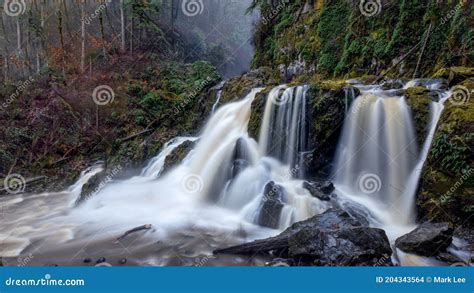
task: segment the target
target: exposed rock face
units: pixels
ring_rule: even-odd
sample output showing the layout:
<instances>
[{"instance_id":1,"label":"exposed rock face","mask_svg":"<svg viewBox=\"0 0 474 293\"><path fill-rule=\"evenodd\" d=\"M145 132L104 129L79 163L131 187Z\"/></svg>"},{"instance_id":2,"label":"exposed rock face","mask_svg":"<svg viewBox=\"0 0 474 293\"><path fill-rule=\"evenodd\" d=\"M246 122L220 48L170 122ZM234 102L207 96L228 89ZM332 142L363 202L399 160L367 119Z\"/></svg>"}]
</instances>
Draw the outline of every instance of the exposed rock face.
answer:
<instances>
[{"instance_id":1,"label":"exposed rock face","mask_svg":"<svg viewBox=\"0 0 474 293\"><path fill-rule=\"evenodd\" d=\"M391 249L387 236L383 230L361 226L361 223L344 211L332 209L305 221L296 223L279 235L274 237L215 251L217 253L249 255L253 254L270 255L290 259L289 263L294 263L302 265L341 266L370 265L379 265L390 264Z\"/></svg>"},{"instance_id":2,"label":"exposed rock face","mask_svg":"<svg viewBox=\"0 0 474 293\"><path fill-rule=\"evenodd\" d=\"M280 215L284 205L283 205L282 201L284 196L284 189L282 186L278 185L271 181L265 186L264 191L264 195L262 204L262 208L259 215L258 222L261 226L272 228L276 228L278 227Z\"/></svg>"},{"instance_id":3,"label":"exposed rock face","mask_svg":"<svg viewBox=\"0 0 474 293\"><path fill-rule=\"evenodd\" d=\"M314 150L311 154L305 161L310 176L325 177L329 175L331 171L331 166L342 129L345 117L346 103L346 89L353 89L355 97L359 95L359 90L348 85L344 82L331 82L328 81L312 84L308 93L311 106L311 110L312 124L310 130L310 147ZM350 106L351 101L347 101L347 105Z\"/></svg>"},{"instance_id":4,"label":"exposed rock face","mask_svg":"<svg viewBox=\"0 0 474 293\"><path fill-rule=\"evenodd\" d=\"M303 182L303 188L307 189L311 194L313 196L317 198L322 201L330 201L331 199L328 193L323 192L323 191L320 186L319 186L315 183L311 183L307 181ZM326 188L325 190L330 190Z\"/></svg>"},{"instance_id":5,"label":"exposed rock face","mask_svg":"<svg viewBox=\"0 0 474 293\"><path fill-rule=\"evenodd\" d=\"M233 179L237 177L243 170L249 166L249 158L248 147L246 141L241 138L237 140L234 152L232 167L232 177Z\"/></svg>"},{"instance_id":6,"label":"exposed rock face","mask_svg":"<svg viewBox=\"0 0 474 293\"><path fill-rule=\"evenodd\" d=\"M166 159L162 173L163 174L165 173L175 166L182 162L184 159L189 153L193 148L195 146L196 142L190 141L186 141L175 149Z\"/></svg>"},{"instance_id":7,"label":"exposed rock face","mask_svg":"<svg viewBox=\"0 0 474 293\"><path fill-rule=\"evenodd\" d=\"M474 154L472 150L474 146L474 93L474 78L464 80L459 85L466 88L471 93L469 99L469 93L464 93L464 97L455 97L448 100L444 103L445 108L438 125L427 160L425 164L417 197L418 214L420 218L436 222L446 222L472 229L474 221L469 220L474 210L474 198L473 194L474 186Z\"/></svg>"},{"instance_id":8,"label":"exposed rock face","mask_svg":"<svg viewBox=\"0 0 474 293\"><path fill-rule=\"evenodd\" d=\"M450 68L444 68L435 73L434 77L437 78L443 78L448 80L450 86L457 84L468 78L474 78L474 68L464 67L452 67Z\"/></svg>"},{"instance_id":9,"label":"exposed rock face","mask_svg":"<svg viewBox=\"0 0 474 293\"><path fill-rule=\"evenodd\" d=\"M396 247L406 252L426 256L432 256L445 251L446 249L452 242L453 230L448 223L424 223L414 230L396 240Z\"/></svg>"}]
</instances>

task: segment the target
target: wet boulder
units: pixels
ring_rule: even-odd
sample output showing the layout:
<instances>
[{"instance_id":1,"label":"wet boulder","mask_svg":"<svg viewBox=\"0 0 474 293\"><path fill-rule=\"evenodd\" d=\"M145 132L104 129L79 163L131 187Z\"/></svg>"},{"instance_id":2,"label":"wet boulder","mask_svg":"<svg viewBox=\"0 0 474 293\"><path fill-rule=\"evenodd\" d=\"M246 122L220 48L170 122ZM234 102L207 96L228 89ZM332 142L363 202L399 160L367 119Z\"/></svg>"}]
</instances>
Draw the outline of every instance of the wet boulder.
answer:
<instances>
[{"instance_id":1,"label":"wet boulder","mask_svg":"<svg viewBox=\"0 0 474 293\"><path fill-rule=\"evenodd\" d=\"M306 181L304 182L303 183L303 188L307 189L311 194L312 196L317 198L322 201L329 201L332 199L331 198L327 193L323 192L320 186L320 185ZM327 191L330 189L326 188L325 190Z\"/></svg>"},{"instance_id":2,"label":"wet boulder","mask_svg":"<svg viewBox=\"0 0 474 293\"><path fill-rule=\"evenodd\" d=\"M392 253L388 239L384 231L380 229L365 227L357 220L342 210L331 209L322 214L313 217L307 220L296 223L277 236L215 251L215 253L248 255L267 255L292 260L293 263L302 265L337 266L376 265L382 264L380 260L384 259L384 264L391 265L389 257Z\"/></svg>"},{"instance_id":3,"label":"wet boulder","mask_svg":"<svg viewBox=\"0 0 474 293\"><path fill-rule=\"evenodd\" d=\"M258 219L258 224L262 226L275 229L278 228L280 216L284 205L282 201L284 196L284 188L272 181L266 184L264 189L264 193L262 201L262 207L259 214Z\"/></svg>"},{"instance_id":4,"label":"wet boulder","mask_svg":"<svg viewBox=\"0 0 474 293\"><path fill-rule=\"evenodd\" d=\"M412 253L424 256L433 256L446 251L446 248L452 243L453 230L448 223L430 223L428 222L421 225L409 233L398 238L395 243L396 247L405 252Z\"/></svg>"}]
</instances>

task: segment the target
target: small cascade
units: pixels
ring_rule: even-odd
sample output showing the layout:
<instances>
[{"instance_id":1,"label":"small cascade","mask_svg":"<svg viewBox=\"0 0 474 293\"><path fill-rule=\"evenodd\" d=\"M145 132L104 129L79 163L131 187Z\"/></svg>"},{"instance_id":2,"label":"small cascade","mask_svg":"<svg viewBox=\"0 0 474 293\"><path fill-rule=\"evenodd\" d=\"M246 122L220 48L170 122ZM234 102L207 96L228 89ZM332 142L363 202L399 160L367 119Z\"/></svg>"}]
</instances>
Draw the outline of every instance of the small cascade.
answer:
<instances>
[{"instance_id":1,"label":"small cascade","mask_svg":"<svg viewBox=\"0 0 474 293\"><path fill-rule=\"evenodd\" d=\"M341 190L346 193L370 200L374 200L382 206L390 221L401 220L405 224L412 223L414 218L411 212L411 207L404 205L401 195L406 188L406 184L417 160L418 155L415 132L409 107L404 98L385 97L380 94L365 93L354 102L344 126L342 137L338 151L334 173L334 180ZM400 217L400 213L404 213L404 217Z\"/></svg>"},{"instance_id":2,"label":"small cascade","mask_svg":"<svg viewBox=\"0 0 474 293\"><path fill-rule=\"evenodd\" d=\"M356 89L353 87L344 87L345 103L345 113L347 114L350 106L355 99L356 97Z\"/></svg>"},{"instance_id":3,"label":"small cascade","mask_svg":"<svg viewBox=\"0 0 474 293\"><path fill-rule=\"evenodd\" d=\"M194 142L199 138L193 137L178 137L174 138L165 144L165 145L158 155L152 159L149 163L142 171L140 176L153 179L158 178L164 170L166 160L169 155L173 153L173 151L179 147L186 142Z\"/></svg>"},{"instance_id":4,"label":"small cascade","mask_svg":"<svg viewBox=\"0 0 474 293\"><path fill-rule=\"evenodd\" d=\"M223 90L224 87L226 82L224 81L220 82L215 88L216 92L216 100L212 107L211 114L215 113L216 110L220 103L221 98Z\"/></svg>"},{"instance_id":5,"label":"small cascade","mask_svg":"<svg viewBox=\"0 0 474 293\"><path fill-rule=\"evenodd\" d=\"M333 174L338 194L342 195L340 202L348 201L365 209L370 220L373 225L383 227L392 240L416 226L415 197L422 169L428 155L436 129L444 107L444 103L449 97L449 92L441 92L441 99L431 103L431 113L427 136L419 151L416 142L417 140L410 109L403 96L397 96L398 91L390 90L383 90L377 86L357 86L362 92L351 107L344 125L343 132L336 155L336 162ZM416 86L423 86L439 93L443 86L441 82L426 80L416 80L406 83L405 88Z\"/></svg>"},{"instance_id":6,"label":"small cascade","mask_svg":"<svg viewBox=\"0 0 474 293\"><path fill-rule=\"evenodd\" d=\"M308 123L309 119L308 115L306 94L308 90L308 86L304 86L292 87L280 86L273 89L269 94L266 104L264 116L259 139L261 153L265 156L269 156L277 159L293 168L299 167L298 177L302 178L304 175L304 171L302 167L302 154L309 151L308 143L308 134L309 130Z\"/></svg>"}]
</instances>

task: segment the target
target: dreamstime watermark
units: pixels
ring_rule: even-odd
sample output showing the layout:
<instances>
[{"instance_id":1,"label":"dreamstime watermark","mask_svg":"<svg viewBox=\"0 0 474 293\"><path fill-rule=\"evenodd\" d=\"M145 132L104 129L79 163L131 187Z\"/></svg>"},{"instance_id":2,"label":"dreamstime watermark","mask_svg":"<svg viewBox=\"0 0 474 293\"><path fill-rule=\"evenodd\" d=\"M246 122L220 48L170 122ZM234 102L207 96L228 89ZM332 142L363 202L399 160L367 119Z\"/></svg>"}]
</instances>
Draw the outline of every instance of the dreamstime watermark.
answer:
<instances>
[{"instance_id":1,"label":"dreamstime watermark","mask_svg":"<svg viewBox=\"0 0 474 293\"><path fill-rule=\"evenodd\" d=\"M290 88L290 90L286 90L282 92L281 91L277 91L277 92L272 94L270 98L272 103L273 104L277 106L281 106L289 102L293 94L293 92Z\"/></svg>"},{"instance_id":2,"label":"dreamstime watermark","mask_svg":"<svg viewBox=\"0 0 474 293\"><path fill-rule=\"evenodd\" d=\"M87 200L93 197L97 194L121 172L123 168L120 164L119 166L116 167L109 172L107 172L105 177L93 191L84 197L84 200Z\"/></svg>"},{"instance_id":3,"label":"dreamstime watermark","mask_svg":"<svg viewBox=\"0 0 474 293\"><path fill-rule=\"evenodd\" d=\"M459 85L452 88L452 93L450 99L449 98L450 103L456 106L460 106L468 103L470 99L471 95L471 93L468 88Z\"/></svg>"},{"instance_id":4,"label":"dreamstime watermark","mask_svg":"<svg viewBox=\"0 0 474 293\"><path fill-rule=\"evenodd\" d=\"M194 174L190 174L186 176L185 176L181 182L182 188L185 192L191 194L195 194L201 192L204 186L203 179L198 175Z\"/></svg>"},{"instance_id":5,"label":"dreamstime watermark","mask_svg":"<svg viewBox=\"0 0 474 293\"><path fill-rule=\"evenodd\" d=\"M275 184L274 184L271 190L267 192L267 193L263 195L262 202L264 202L271 201L275 199L275 195L279 194L281 190L279 185ZM294 167L289 170L285 176L283 176L283 181L287 181L295 177L298 173L300 169L300 165L295 165Z\"/></svg>"},{"instance_id":6,"label":"dreamstime watermark","mask_svg":"<svg viewBox=\"0 0 474 293\"><path fill-rule=\"evenodd\" d=\"M441 202L447 202L456 191L473 175L474 171L473 169L469 169L467 170L466 170L458 181L456 181L454 185L445 193L441 196Z\"/></svg>"},{"instance_id":7,"label":"dreamstime watermark","mask_svg":"<svg viewBox=\"0 0 474 293\"><path fill-rule=\"evenodd\" d=\"M463 6L464 4L465 3L461 1L461 2L452 9L443 17L442 17L441 21L441 25L445 25Z\"/></svg>"},{"instance_id":8,"label":"dreamstime watermark","mask_svg":"<svg viewBox=\"0 0 474 293\"><path fill-rule=\"evenodd\" d=\"M17 279L9 278L5 280L5 284L7 287L36 286L46 286L50 287L61 286L85 286L85 282L84 279L53 279L50 274L46 274L45 276L39 279Z\"/></svg>"},{"instance_id":9,"label":"dreamstime watermark","mask_svg":"<svg viewBox=\"0 0 474 293\"><path fill-rule=\"evenodd\" d=\"M359 7L360 11L364 16L369 17L375 16L379 14L382 10L382 5L381 0L360 0Z\"/></svg>"},{"instance_id":10,"label":"dreamstime watermark","mask_svg":"<svg viewBox=\"0 0 474 293\"><path fill-rule=\"evenodd\" d=\"M357 100L352 109L352 113L355 114L361 110L371 99L375 97L375 96L371 94L367 94L369 95L366 95Z\"/></svg>"},{"instance_id":11,"label":"dreamstime watermark","mask_svg":"<svg viewBox=\"0 0 474 293\"><path fill-rule=\"evenodd\" d=\"M206 256L202 257L197 257L194 262L195 263L194 266L199 267L205 266L207 262L208 263L210 259L210 258Z\"/></svg>"},{"instance_id":12,"label":"dreamstime watermark","mask_svg":"<svg viewBox=\"0 0 474 293\"><path fill-rule=\"evenodd\" d=\"M5 0L4 5L4 10L6 14L13 17L21 15L25 13L27 9L26 3L25 0Z\"/></svg>"},{"instance_id":13,"label":"dreamstime watermark","mask_svg":"<svg viewBox=\"0 0 474 293\"><path fill-rule=\"evenodd\" d=\"M35 81L33 77L31 75L29 78L24 81L21 81L17 84L15 92L10 95L0 106L0 111L6 110L12 103L16 101L21 94Z\"/></svg>"},{"instance_id":14,"label":"dreamstime watermark","mask_svg":"<svg viewBox=\"0 0 474 293\"><path fill-rule=\"evenodd\" d=\"M14 194L22 193L25 191L26 185L26 181L24 177L22 175L18 174L10 174L3 180L4 189L7 193Z\"/></svg>"},{"instance_id":15,"label":"dreamstime watermark","mask_svg":"<svg viewBox=\"0 0 474 293\"><path fill-rule=\"evenodd\" d=\"M215 80L209 76L204 80L204 81L200 83L200 85L193 90L190 95L189 95L182 101L176 106L174 108L174 113L178 115L181 111L185 109L187 105L191 103L198 94L207 86Z\"/></svg>"},{"instance_id":16,"label":"dreamstime watermark","mask_svg":"<svg viewBox=\"0 0 474 293\"><path fill-rule=\"evenodd\" d=\"M278 5L273 8L272 9L269 14L265 16L262 18L262 22L264 25L268 25L286 6L289 2L289 0L283 0L279 2Z\"/></svg>"},{"instance_id":17,"label":"dreamstime watermark","mask_svg":"<svg viewBox=\"0 0 474 293\"><path fill-rule=\"evenodd\" d=\"M100 106L104 106L108 104L113 102L115 98L115 94L113 90L110 86L104 85L100 85L93 90L92 96L94 103Z\"/></svg>"},{"instance_id":18,"label":"dreamstime watermark","mask_svg":"<svg viewBox=\"0 0 474 293\"><path fill-rule=\"evenodd\" d=\"M90 25L93 19L97 18L101 13L105 11L107 7L112 1L113 0L108 0L104 3L103 3L96 7L96 8L93 13L86 17L83 17L82 20L86 25Z\"/></svg>"},{"instance_id":19,"label":"dreamstime watermark","mask_svg":"<svg viewBox=\"0 0 474 293\"><path fill-rule=\"evenodd\" d=\"M199 15L203 13L204 9L204 5L202 0L183 0L181 8L183 13L187 16L191 17Z\"/></svg>"},{"instance_id":20,"label":"dreamstime watermark","mask_svg":"<svg viewBox=\"0 0 474 293\"><path fill-rule=\"evenodd\" d=\"M381 191L380 190L382 186L382 182L379 176L375 174L371 173L367 173L362 175L361 175L358 180L358 186L361 191L366 194L373 194L379 191Z\"/></svg>"}]
</instances>

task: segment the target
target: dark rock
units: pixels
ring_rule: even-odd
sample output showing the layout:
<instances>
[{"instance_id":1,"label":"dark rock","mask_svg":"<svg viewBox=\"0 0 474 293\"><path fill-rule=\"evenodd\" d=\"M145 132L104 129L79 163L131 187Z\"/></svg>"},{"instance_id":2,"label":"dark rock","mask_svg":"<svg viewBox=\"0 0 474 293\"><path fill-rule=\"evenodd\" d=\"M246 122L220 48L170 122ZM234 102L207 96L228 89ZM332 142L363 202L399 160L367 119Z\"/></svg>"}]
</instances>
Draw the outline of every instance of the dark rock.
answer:
<instances>
[{"instance_id":1,"label":"dark rock","mask_svg":"<svg viewBox=\"0 0 474 293\"><path fill-rule=\"evenodd\" d=\"M331 194L335 189L335 188L332 182L327 181L322 184L320 188L322 192L324 192L326 194Z\"/></svg>"},{"instance_id":2,"label":"dark rock","mask_svg":"<svg viewBox=\"0 0 474 293\"><path fill-rule=\"evenodd\" d=\"M331 199L331 197L320 190L315 184L306 181L304 182L303 183L303 188L307 189L311 194L313 196L317 198L322 201L330 201Z\"/></svg>"},{"instance_id":3,"label":"dark rock","mask_svg":"<svg viewBox=\"0 0 474 293\"><path fill-rule=\"evenodd\" d=\"M464 261L453 255L449 253L441 252L443 253L439 253L436 257L437 260L444 262L450 265L466 266L468 265L464 263Z\"/></svg>"},{"instance_id":4,"label":"dark rock","mask_svg":"<svg viewBox=\"0 0 474 293\"><path fill-rule=\"evenodd\" d=\"M232 172L232 177L233 179L237 177L242 171L250 165L249 161L250 159L247 143L244 138L239 138L236 143L236 144L233 157Z\"/></svg>"},{"instance_id":5,"label":"dark rock","mask_svg":"<svg viewBox=\"0 0 474 293\"><path fill-rule=\"evenodd\" d=\"M184 159L194 147L196 143L195 141L185 141L166 157L161 176L183 161Z\"/></svg>"},{"instance_id":6,"label":"dark rock","mask_svg":"<svg viewBox=\"0 0 474 293\"><path fill-rule=\"evenodd\" d=\"M85 263L91 263L92 261L92 259L90 258L86 258L82 261Z\"/></svg>"},{"instance_id":7,"label":"dark rock","mask_svg":"<svg viewBox=\"0 0 474 293\"><path fill-rule=\"evenodd\" d=\"M281 212L284 206L282 201L284 196L284 189L282 186L278 185L272 181L267 183L264 189L264 193L262 203L262 207L258 219L258 224L262 226L274 229L278 227Z\"/></svg>"},{"instance_id":8,"label":"dark rock","mask_svg":"<svg viewBox=\"0 0 474 293\"><path fill-rule=\"evenodd\" d=\"M433 256L446 251L446 248L452 243L453 230L448 223L424 223L414 230L396 240L396 247L405 252L418 254L424 256Z\"/></svg>"},{"instance_id":9,"label":"dark rock","mask_svg":"<svg viewBox=\"0 0 474 293\"><path fill-rule=\"evenodd\" d=\"M126 258L122 258L118 261L120 262L118 263L123 265L127 263L127 259Z\"/></svg>"},{"instance_id":10,"label":"dark rock","mask_svg":"<svg viewBox=\"0 0 474 293\"><path fill-rule=\"evenodd\" d=\"M313 263L317 265L328 266L328 265L339 266L374 265L378 263L381 258L392 253L388 239L384 231L381 229L362 227L353 227L348 229L330 230L308 229L300 231L291 237L289 241L289 256L304 263Z\"/></svg>"},{"instance_id":11,"label":"dark rock","mask_svg":"<svg viewBox=\"0 0 474 293\"><path fill-rule=\"evenodd\" d=\"M296 223L277 236L215 251L215 253L250 255L256 254L265 255L270 255L287 259L292 259L296 264L311 265L332 265L339 266L366 265L380 265L380 259L385 259L385 263L391 264L388 257L392 253L388 239L384 231L380 229L362 227L361 223L344 211L331 209L322 214L307 220Z\"/></svg>"},{"instance_id":12,"label":"dark rock","mask_svg":"<svg viewBox=\"0 0 474 293\"><path fill-rule=\"evenodd\" d=\"M102 257L98 259L96 263L97 263L97 264L106 262L106 258L104 257Z\"/></svg>"}]
</instances>

